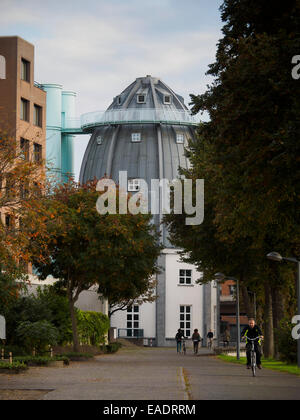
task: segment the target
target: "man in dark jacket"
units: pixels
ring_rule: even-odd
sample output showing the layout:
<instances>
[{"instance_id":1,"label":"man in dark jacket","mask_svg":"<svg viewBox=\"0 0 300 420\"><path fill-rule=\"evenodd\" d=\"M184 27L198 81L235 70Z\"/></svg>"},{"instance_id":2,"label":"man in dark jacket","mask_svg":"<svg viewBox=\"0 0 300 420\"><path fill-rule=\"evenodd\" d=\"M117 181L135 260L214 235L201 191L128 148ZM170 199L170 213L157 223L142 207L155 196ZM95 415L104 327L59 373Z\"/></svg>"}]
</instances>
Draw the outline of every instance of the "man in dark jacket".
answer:
<instances>
[{"instance_id":1,"label":"man in dark jacket","mask_svg":"<svg viewBox=\"0 0 300 420\"><path fill-rule=\"evenodd\" d=\"M248 322L248 326L245 327L241 333L242 339L245 338L246 340L246 344L247 364L247 368L250 369L251 365L251 352L250 354L251 346L251 342L247 339L249 338L253 339L257 337L259 337L259 339L254 342L254 346L256 354L256 360L257 366L260 370L261 368L261 348L260 344L263 337L261 329L255 324L255 320L251 317Z\"/></svg>"},{"instance_id":2,"label":"man in dark jacket","mask_svg":"<svg viewBox=\"0 0 300 420\"><path fill-rule=\"evenodd\" d=\"M184 334L182 330L180 329L178 329L178 331L175 337L177 344L177 353L181 353L182 338L184 338Z\"/></svg>"}]
</instances>

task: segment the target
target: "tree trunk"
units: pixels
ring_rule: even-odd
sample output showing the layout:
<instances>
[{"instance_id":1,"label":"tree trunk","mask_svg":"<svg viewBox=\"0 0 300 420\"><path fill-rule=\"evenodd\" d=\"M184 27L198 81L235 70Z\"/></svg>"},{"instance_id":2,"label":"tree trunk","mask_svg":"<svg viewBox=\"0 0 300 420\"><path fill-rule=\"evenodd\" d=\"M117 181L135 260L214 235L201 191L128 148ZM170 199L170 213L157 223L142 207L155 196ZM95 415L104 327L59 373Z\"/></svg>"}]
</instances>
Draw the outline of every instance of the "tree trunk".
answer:
<instances>
[{"instance_id":1,"label":"tree trunk","mask_svg":"<svg viewBox=\"0 0 300 420\"><path fill-rule=\"evenodd\" d=\"M270 286L268 282L266 281L264 286L265 290L265 305L264 318L265 322L264 333L264 356L266 357L270 357L270 358L274 357L274 341L273 320L272 299L272 295Z\"/></svg>"},{"instance_id":2,"label":"tree trunk","mask_svg":"<svg viewBox=\"0 0 300 420\"><path fill-rule=\"evenodd\" d=\"M241 289L243 298L243 302L248 318L250 318L254 317L254 308L252 303L250 300L247 288L245 285L241 285Z\"/></svg>"},{"instance_id":3,"label":"tree trunk","mask_svg":"<svg viewBox=\"0 0 300 420\"><path fill-rule=\"evenodd\" d=\"M279 329L280 327L280 322L281 320L284 316L284 298L283 291L282 291L277 287L273 288L272 289L272 296L273 316L273 324L274 330ZM275 358L279 358L278 346L275 340Z\"/></svg>"},{"instance_id":4,"label":"tree trunk","mask_svg":"<svg viewBox=\"0 0 300 420\"><path fill-rule=\"evenodd\" d=\"M80 352L78 336L77 324L76 313L75 315L74 304L75 302L71 296L69 296L69 305L71 318L72 324L73 342L73 348L74 352Z\"/></svg>"}]
</instances>

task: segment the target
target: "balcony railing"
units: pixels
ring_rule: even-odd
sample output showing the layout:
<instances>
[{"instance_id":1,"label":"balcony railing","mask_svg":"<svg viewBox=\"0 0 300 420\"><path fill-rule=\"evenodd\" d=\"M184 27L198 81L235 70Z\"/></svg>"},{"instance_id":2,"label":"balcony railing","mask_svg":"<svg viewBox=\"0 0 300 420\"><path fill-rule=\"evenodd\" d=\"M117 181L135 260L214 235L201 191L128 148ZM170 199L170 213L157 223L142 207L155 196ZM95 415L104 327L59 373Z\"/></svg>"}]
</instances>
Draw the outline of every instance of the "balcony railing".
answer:
<instances>
[{"instance_id":1,"label":"balcony railing","mask_svg":"<svg viewBox=\"0 0 300 420\"><path fill-rule=\"evenodd\" d=\"M130 124L153 123L164 123L180 125L198 125L200 121L198 117L192 115L187 111L161 108L163 109L135 109L115 110L99 111L87 113L81 116L81 126L83 130L87 128L101 125L116 124Z\"/></svg>"}]
</instances>

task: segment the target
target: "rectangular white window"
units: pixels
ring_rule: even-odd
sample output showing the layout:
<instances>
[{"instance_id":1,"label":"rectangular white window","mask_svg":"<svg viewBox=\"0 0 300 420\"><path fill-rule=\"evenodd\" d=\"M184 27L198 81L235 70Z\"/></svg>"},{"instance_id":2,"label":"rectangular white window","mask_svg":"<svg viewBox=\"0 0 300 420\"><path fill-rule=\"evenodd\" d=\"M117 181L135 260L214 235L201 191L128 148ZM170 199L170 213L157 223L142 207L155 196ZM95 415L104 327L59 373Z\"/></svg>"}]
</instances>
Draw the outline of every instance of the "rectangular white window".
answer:
<instances>
[{"instance_id":1,"label":"rectangular white window","mask_svg":"<svg viewBox=\"0 0 300 420\"><path fill-rule=\"evenodd\" d=\"M127 330L127 337L139 337L139 305L134 305L132 306L127 308L127 326L126 324Z\"/></svg>"},{"instance_id":2,"label":"rectangular white window","mask_svg":"<svg viewBox=\"0 0 300 420\"><path fill-rule=\"evenodd\" d=\"M182 134L176 134L176 143L181 144L185 143L184 142L184 135Z\"/></svg>"},{"instance_id":3,"label":"rectangular white window","mask_svg":"<svg viewBox=\"0 0 300 420\"><path fill-rule=\"evenodd\" d=\"M192 324L191 323L191 318L192 306L188 305L180 305L180 320L179 324L181 329L183 330L185 338L186 337L190 337L191 335Z\"/></svg>"},{"instance_id":4,"label":"rectangular white window","mask_svg":"<svg viewBox=\"0 0 300 420\"><path fill-rule=\"evenodd\" d=\"M188 270L180 269L179 272L179 284L182 285L191 285L192 283L192 270Z\"/></svg>"},{"instance_id":5,"label":"rectangular white window","mask_svg":"<svg viewBox=\"0 0 300 420\"><path fill-rule=\"evenodd\" d=\"M131 137L131 141L134 142L141 142L141 133L132 133Z\"/></svg>"},{"instance_id":6,"label":"rectangular white window","mask_svg":"<svg viewBox=\"0 0 300 420\"><path fill-rule=\"evenodd\" d=\"M128 192L136 192L140 190L140 180L138 179L129 179L128 182Z\"/></svg>"},{"instance_id":7,"label":"rectangular white window","mask_svg":"<svg viewBox=\"0 0 300 420\"><path fill-rule=\"evenodd\" d=\"M138 94L137 97L137 103L142 104L140 103L145 103L146 101L146 95L142 94Z\"/></svg>"},{"instance_id":8,"label":"rectangular white window","mask_svg":"<svg viewBox=\"0 0 300 420\"><path fill-rule=\"evenodd\" d=\"M164 95L164 104L171 104L171 102L172 100L170 95Z\"/></svg>"}]
</instances>

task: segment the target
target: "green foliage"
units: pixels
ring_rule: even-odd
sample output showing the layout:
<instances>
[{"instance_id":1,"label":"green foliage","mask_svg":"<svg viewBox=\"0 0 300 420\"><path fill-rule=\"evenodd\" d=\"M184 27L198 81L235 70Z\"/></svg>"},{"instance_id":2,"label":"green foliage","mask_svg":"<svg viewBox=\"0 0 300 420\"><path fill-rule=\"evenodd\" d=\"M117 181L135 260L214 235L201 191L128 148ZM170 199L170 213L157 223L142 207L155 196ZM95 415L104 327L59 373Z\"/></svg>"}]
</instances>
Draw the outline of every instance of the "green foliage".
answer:
<instances>
[{"instance_id":1,"label":"green foliage","mask_svg":"<svg viewBox=\"0 0 300 420\"><path fill-rule=\"evenodd\" d=\"M45 320L35 322L25 321L20 323L16 330L16 334L28 352L34 348L35 348L37 352L42 352L49 345L56 345L58 340L59 336L58 330L49 322Z\"/></svg>"},{"instance_id":2,"label":"green foliage","mask_svg":"<svg viewBox=\"0 0 300 420\"><path fill-rule=\"evenodd\" d=\"M61 284L65 289L69 302L69 308L72 321L72 326L74 349L79 350L79 345L74 305L82 291L87 290L95 284L99 286L99 293L115 303L124 299L136 298L148 291L152 275L157 272L157 258L160 252L161 248L157 241L158 235L149 215L133 215L129 214L101 215L96 211L96 203L100 194L96 189L96 181L83 186L71 181L65 184L56 186L51 192L40 200L45 222L45 228L31 232L30 253L33 254L32 261L38 270L40 279L46 279L49 274L60 280Z\"/></svg>"},{"instance_id":3,"label":"green foliage","mask_svg":"<svg viewBox=\"0 0 300 420\"><path fill-rule=\"evenodd\" d=\"M2 372L7 373L5 372L12 373L18 373L22 371L24 371L28 369L28 366L25 364L18 361L12 363L1 361L0 362L0 372Z\"/></svg>"},{"instance_id":4,"label":"green foliage","mask_svg":"<svg viewBox=\"0 0 300 420\"><path fill-rule=\"evenodd\" d=\"M107 354L108 353L114 353L118 351L122 346L122 344L118 342L115 342L111 343L105 346Z\"/></svg>"},{"instance_id":5,"label":"green foliage","mask_svg":"<svg viewBox=\"0 0 300 420\"><path fill-rule=\"evenodd\" d=\"M105 335L108 331L110 325L108 317L102 313L90 311L85 311L77 310L78 331L81 342L85 344L98 345L103 344L105 340Z\"/></svg>"},{"instance_id":6,"label":"green foliage","mask_svg":"<svg viewBox=\"0 0 300 420\"><path fill-rule=\"evenodd\" d=\"M0 355L1 353L2 347L4 350L4 357L7 358L9 357L9 353L11 352L14 359L15 356L26 356L28 353L24 347L23 346L13 345L5 345L1 346L0 344Z\"/></svg>"},{"instance_id":7,"label":"green foliage","mask_svg":"<svg viewBox=\"0 0 300 420\"><path fill-rule=\"evenodd\" d=\"M72 361L78 361L86 359L90 359L94 357L94 355L89 353L88 353L67 352L60 355L56 355L56 357L61 357L61 358L65 357Z\"/></svg>"},{"instance_id":8,"label":"green foliage","mask_svg":"<svg viewBox=\"0 0 300 420\"><path fill-rule=\"evenodd\" d=\"M18 345L19 343L15 332L20 322L27 321L34 322L46 320L56 327L59 333L58 342L61 345L72 340L72 335L71 322L67 298L59 293L54 286L45 286L38 289L36 295L23 296L16 300L7 308L3 314L5 316L7 325L7 342L11 345Z\"/></svg>"},{"instance_id":9,"label":"green foliage","mask_svg":"<svg viewBox=\"0 0 300 420\"><path fill-rule=\"evenodd\" d=\"M273 335L271 317L272 302L270 298L276 292L285 311L289 311L289 303L295 293L293 266L283 263L280 270L276 267L276 263L266 260L266 254L271 251L278 251L283 255L300 257L299 184L300 83L291 77L291 58L300 51L300 2L294 0L276 3L273 8L268 0L224 0L221 10L223 23L223 37L218 44L215 63L210 65L207 73L215 79L203 95L191 95L193 113L207 112L210 118L208 122L200 124L195 141L190 142L187 154L192 164L191 170L183 171L186 178L197 179L205 178L205 215L203 225L184 227L184 215L172 215L165 217L170 229L172 243L183 250L187 261L194 263L204 274L204 281L212 280L214 272L223 272L228 276L234 276L240 279L242 289L246 286L256 293L261 308L265 311L265 350L272 356ZM282 316L274 310L273 317L275 325Z\"/></svg>"},{"instance_id":10,"label":"green foliage","mask_svg":"<svg viewBox=\"0 0 300 420\"><path fill-rule=\"evenodd\" d=\"M15 357L13 358L14 362L19 362L24 364L28 366L48 366L52 362L59 361L63 361L65 365L68 365L70 359L65 355L61 355L63 356L56 356L52 358L47 356L23 356Z\"/></svg>"},{"instance_id":11,"label":"green foliage","mask_svg":"<svg viewBox=\"0 0 300 420\"><path fill-rule=\"evenodd\" d=\"M297 342L292 336L292 330L294 326L289 319L283 319L280 323L280 328L275 330L275 341L277 342L279 354L280 354L280 359L286 362L291 363L297 363Z\"/></svg>"}]
</instances>

